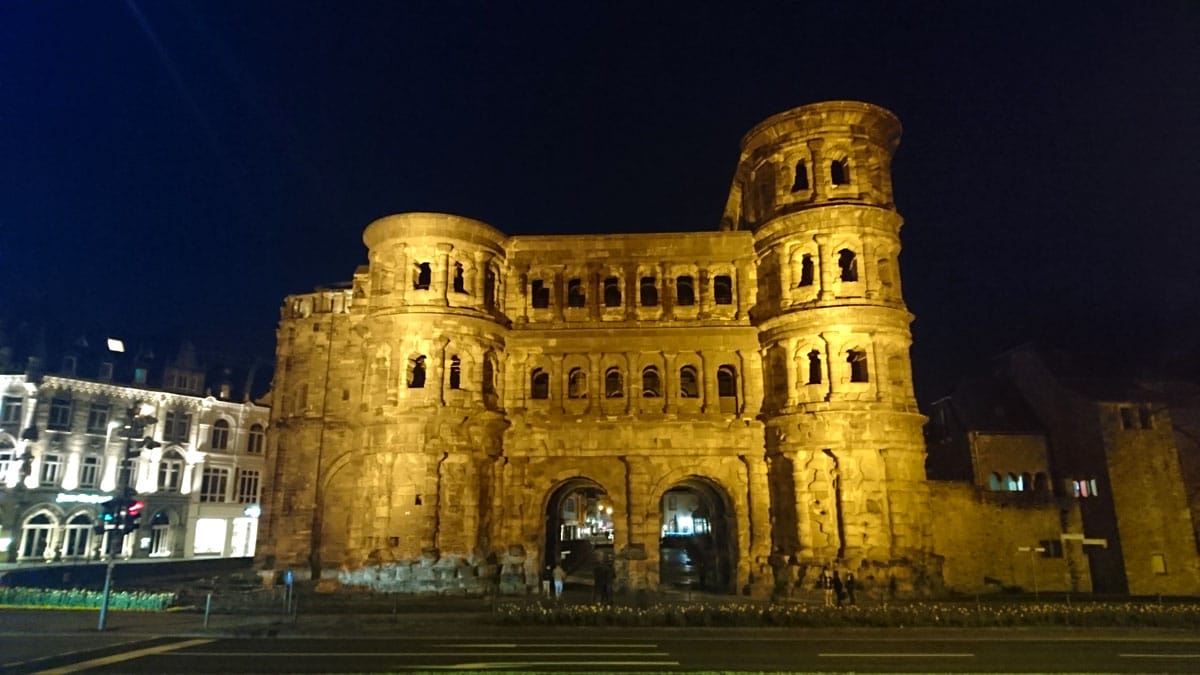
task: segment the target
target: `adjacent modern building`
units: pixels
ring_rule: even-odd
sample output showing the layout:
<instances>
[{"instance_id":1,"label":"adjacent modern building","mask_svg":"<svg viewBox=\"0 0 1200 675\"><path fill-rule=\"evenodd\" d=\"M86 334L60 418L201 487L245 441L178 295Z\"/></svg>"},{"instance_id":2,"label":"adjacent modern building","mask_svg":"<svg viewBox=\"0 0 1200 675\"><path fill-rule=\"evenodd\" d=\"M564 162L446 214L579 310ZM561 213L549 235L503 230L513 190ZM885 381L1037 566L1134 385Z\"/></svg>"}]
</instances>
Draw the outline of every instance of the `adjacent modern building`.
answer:
<instances>
[{"instance_id":1,"label":"adjacent modern building","mask_svg":"<svg viewBox=\"0 0 1200 675\"><path fill-rule=\"evenodd\" d=\"M269 409L247 399L244 388L234 386L232 369L207 370L199 365L192 350L186 346L165 364L144 348L131 354L120 339L79 340L59 355L46 358L44 348L15 369L12 347L4 348L5 372L0 372L0 549L11 563L97 560L116 548L122 558L172 558L253 556L255 549ZM107 539L115 533L95 531L102 504L125 491L128 486L144 504L140 527L110 547ZM128 421L139 414L145 426L132 438Z\"/></svg>"}]
</instances>

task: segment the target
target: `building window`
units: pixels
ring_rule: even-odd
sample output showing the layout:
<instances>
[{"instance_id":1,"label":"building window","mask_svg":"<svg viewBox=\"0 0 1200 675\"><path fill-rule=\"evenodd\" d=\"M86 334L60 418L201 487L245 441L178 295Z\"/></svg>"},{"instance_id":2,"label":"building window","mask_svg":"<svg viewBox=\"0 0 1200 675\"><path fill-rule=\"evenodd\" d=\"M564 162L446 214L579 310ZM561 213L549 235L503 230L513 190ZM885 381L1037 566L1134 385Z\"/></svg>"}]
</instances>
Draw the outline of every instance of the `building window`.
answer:
<instances>
[{"instance_id":1,"label":"building window","mask_svg":"<svg viewBox=\"0 0 1200 675\"><path fill-rule=\"evenodd\" d=\"M259 502L259 486L260 472L256 470L240 470L238 477L238 484L237 499L239 503L250 504Z\"/></svg>"},{"instance_id":2,"label":"building window","mask_svg":"<svg viewBox=\"0 0 1200 675\"><path fill-rule=\"evenodd\" d=\"M582 281L576 278L568 281L567 298L567 303L568 307L577 308L581 308L586 306L586 295Z\"/></svg>"},{"instance_id":3,"label":"building window","mask_svg":"<svg viewBox=\"0 0 1200 675\"><path fill-rule=\"evenodd\" d=\"M621 293L619 279L618 277L608 277L604 279L603 286L604 303L606 307L619 307L621 304Z\"/></svg>"},{"instance_id":4,"label":"building window","mask_svg":"<svg viewBox=\"0 0 1200 675\"><path fill-rule=\"evenodd\" d=\"M1097 484L1096 479L1071 480L1073 496L1077 498L1090 498L1098 495Z\"/></svg>"},{"instance_id":5,"label":"building window","mask_svg":"<svg viewBox=\"0 0 1200 675\"><path fill-rule=\"evenodd\" d=\"M154 557L165 557L170 555L170 549L171 545L170 536L170 522L169 517L166 512L162 511L156 512L151 520L151 532L150 555Z\"/></svg>"},{"instance_id":6,"label":"building window","mask_svg":"<svg viewBox=\"0 0 1200 675\"><path fill-rule=\"evenodd\" d=\"M408 366L407 386L411 389L418 389L424 387L426 376L426 357L422 355L410 359Z\"/></svg>"},{"instance_id":7,"label":"building window","mask_svg":"<svg viewBox=\"0 0 1200 675\"><path fill-rule=\"evenodd\" d=\"M533 308L538 309L548 308L550 305L550 290L543 280L533 280L531 283L531 304Z\"/></svg>"},{"instance_id":8,"label":"building window","mask_svg":"<svg viewBox=\"0 0 1200 675\"><path fill-rule=\"evenodd\" d=\"M693 281L693 276L677 276L676 283L676 304L680 306L693 306L695 303L695 295Z\"/></svg>"},{"instance_id":9,"label":"building window","mask_svg":"<svg viewBox=\"0 0 1200 675\"><path fill-rule=\"evenodd\" d=\"M831 181L834 186L848 185L850 182L850 170L848 160L844 159L831 161L830 170Z\"/></svg>"},{"instance_id":10,"label":"building window","mask_svg":"<svg viewBox=\"0 0 1200 675\"><path fill-rule=\"evenodd\" d=\"M99 474L100 458L95 456L87 456L82 459L80 467L79 479L78 483L80 488L94 488L97 484ZM4 475L0 472L0 476Z\"/></svg>"},{"instance_id":11,"label":"building window","mask_svg":"<svg viewBox=\"0 0 1200 675\"><path fill-rule=\"evenodd\" d=\"M214 450L224 450L228 449L229 435L230 428L228 422L223 419L218 419L213 425L211 432L211 448Z\"/></svg>"},{"instance_id":12,"label":"building window","mask_svg":"<svg viewBox=\"0 0 1200 675\"><path fill-rule=\"evenodd\" d=\"M43 486L49 486L56 485L61 478L62 466L62 459L60 455L54 454L47 454L42 457L39 475L39 484Z\"/></svg>"},{"instance_id":13,"label":"building window","mask_svg":"<svg viewBox=\"0 0 1200 675\"><path fill-rule=\"evenodd\" d=\"M449 377L449 388L452 390L457 390L461 389L461 359L457 356L452 356L450 360Z\"/></svg>"},{"instance_id":14,"label":"building window","mask_svg":"<svg viewBox=\"0 0 1200 675\"><path fill-rule=\"evenodd\" d=\"M807 168L805 163L802 159L795 164L794 174L794 179L791 191L796 192L809 189L809 184Z\"/></svg>"},{"instance_id":15,"label":"building window","mask_svg":"<svg viewBox=\"0 0 1200 675\"><path fill-rule=\"evenodd\" d=\"M490 268L484 273L484 309L491 312L495 307L496 303L496 273Z\"/></svg>"},{"instance_id":16,"label":"building window","mask_svg":"<svg viewBox=\"0 0 1200 675\"><path fill-rule=\"evenodd\" d=\"M431 281L431 265L427 262L417 264L414 268L414 279L413 286L414 290L429 290Z\"/></svg>"},{"instance_id":17,"label":"building window","mask_svg":"<svg viewBox=\"0 0 1200 675\"><path fill-rule=\"evenodd\" d=\"M179 492L185 463L183 458L177 451L169 451L164 453L159 463L158 490L165 492Z\"/></svg>"},{"instance_id":18,"label":"building window","mask_svg":"<svg viewBox=\"0 0 1200 675\"><path fill-rule=\"evenodd\" d=\"M717 373L717 382L720 411L724 413L737 413L737 392L736 371L734 367L730 365L723 365L718 368Z\"/></svg>"},{"instance_id":19,"label":"building window","mask_svg":"<svg viewBox=\"0 0 1200 675\"><path fill-rule=\"evenodd\" d=\"M605 394L606 398L620 398L624 396L623 385L623 380L621 372L617 367L609 367L605 373Z\"/></svg>"},{"instance_id":20,"label":"building window","mask_svg":"<svg viewBox=\"0 0 1200 675\"><path fill-rule=\"evenodd\" d=\"M679 374L680 382L680 396L683 398L699 398L699 389L697 372L695 368L691 366L683 366L680 370Z\"/></svg>"},{"instance_id":21,"label":"building window","mask_svg":"<svg viewBox=\"0 0 1200 675\"><path fill-rule=\"evenodd\" d=\"M536 399L549 399L549 376L547 372L540 368L533 370L531 374L531 398Z\"/></svg>"},{"instance_id":22,"label":"building window","mask_svg":"<svg viewBox=\"0 0 1200 675\"><path fill-rule=\"evenodd\" d=\"M455 261L454 266L453 283L452 287L454 292L459 293L466 293L464 268L462 264Z\"/></svg>"},{"instance_id":23,"label":"building window","mask_svg":"<svg viewBox=\"0 0 1200 675\"><path fill-rule=\"evenodd\" d=\"M165 441L174 442L187 442L190 432L191 414L180 411L169 411L165 414L163 429L163 437Z\"/></svg>"},{"instance_id":24,"label":"building window","mask_svg":"<svg viewBox=\"0 0 1200 675\"><path fill-rule=\"evenodd\" d=\"M1131 430L1138 428L1138 421L1135 411L1129 407L1121 407L1120 412L1122 428Z\"/></svg>"},{"instance_id":25,"label":"building window","mask_svg":"<svg viewBox=\"0 0 1200 675\"><path fill-rule=\"evenodd\" d=\"M496 395L495 384L495 366L493 361L494 357L490 352L485 358L482 367L482 387L484 395Z\"/></svg>"},{"instance_id":26,"label":"building window","mask_svg":"<svg viewBox=\"0 0 1200 675\"><path fill-rule=\"evenodd\" d=\"M588 397L587 373L581 368L574 368L569 372L568 379L568 397L574 399L582 399Z\"/></svg>"},{"instance_id":27,"label":"building window","mask_svg":"<svg viewBox=\"0 0 1200 675\"><path fill-rule=\"evenodd\" d=\"M68 520L65 529L61 553L64 558L77 558L87 556L91 534L92 522L87 513L79 513Z\"/></svg>"},{"instance_id":28,"label":"building window","mask_svg":"<svg viewBox=\"0 0 1200 675\"><path fill-rule=\"evenodd\" d=\"M1014 492L1022 492L1024 489L1024 485L1022 477L1010 472L1007 477L1006 486L1007 491Z\"/></svg>"},{"instance_id":29,"label":"building window","mask_svg":"<svg viewBox=\"0 0 1200 675\"><path fill-rule=\"evenodd\" d=\"M55 523L47 513L38 513L26 521L22 529L20 549L20 557L25 559L36 558L45 558L46 550L50 535Z\"/></svg>"},{"instance_id":30,"label":"building window","mask_svg":"<svg viewBox=\"0 0 1200 675\"><path fill-rule=\"evenodd\" d=\"M225 468L207 467L203 470L199 502L223 502L227 501L229 470Z\"/></svg>"},{"instance_id":31,"label":"building window","mask_svg":"<svg viewBox=\"0 0 1200 675\"><path fill-rule=\"evenodd\" d=\"M856 256L854 252L848 249L841 249L838 253L838 264L840 271L840 279L844 282L858 282L857 263Z\"/></svg>"},{"instance_id":32,"label":"building window","mask_svg":"<svg viewBox=\"0 0 1200 675\"><path fill-rule=\"evenodd\" d=\"M730 276L726 275L718 275L713 279L714 301L716 305L729 305L733 303L732 284L732 280Z\"/></svg>"},{"instance_id":33,"label":"building window","mask_svg":"<svg viewBox=\"0 0 1200 675\"><path fill-rule=\"evenodd\" d=\"M10 443L6 439L0 442L0 488L6 487L6 481L9 470L16 462L15 451Z\"/></svg>"},{"instance_id":34,"label":"building window","mask_svg":"<svg viewBox=\"0 0 1200 675\"><path fill-rule=\"evenodd\" d=\"M54 398L51 402L47 424L47 428L55 430L69 430L71 425L72 401L68 398Z\"/></svg>"},{"instance_id":35,"label":"building window","mask_svg":"<svg viewBox=\"0 0 1200 675\"><path fill-rule=\"evenodd\" d=\"M659 373L656 367L652 366L644 368L642 375L642 381L643 397L648 398L657 398L661 396L661 383Z\"/></svg>"},{"instance_id":36,"label":"building window","mask_svg":"<svg viewBox=\"0 0 1200 675\"><path fill-rule=\"evenodd\" d=\"M658 300L657 279L654 277L642 277L640 281L640 305L647 307L658 306Z\"/></svg>"},{"instance_id":37,"label":"building window","mask_svg":"<svg viewBox=\"0 0 1200 675\"><path fill-rule=\"evenodd\" d=\"M989 489L993 491L1002 491L1004 488L1004 483L999 473L993 472L989 477Z\"/></svg>"},{"instance_id":38,"label":"building window","mask_svg":"<svg viewBox=\"0 0 1200 675\"><path fill-rule=\"evenodd\" d=\"M814 282L814 266L811 254L803 254L801 261L801 272L798 287L805 287L812 286Z\"/></svg>"},{"instance_id":39,"label":"building window","mask_svg":"<svg viewBox=\"0 0 1200 675\"><path fill-rule=\"evenodd\" d=\"M146 384L148 372L146 368L142 367L137 367L134 371L134 384L139 385L144 385Z\"/></svg>"},{"instance_id":40,"label":"building window","mask_svg":"<svg viewBox=\"0 0 1200 675\"><path fill-rule=\"evenodd\" d=\"M0 423L9 424L18 424L21 422L22 398L17 396L4 396L0 404Z\"/></svg>"},{"instance_id":41,"label":"building window","mask_svg":"<svg viewBox=\"0 0 1200 675\"><path fill-rule=\"evenodd\" d=\"M92 403L89 407L87 422L87 432L94 434L107 434L107 427L109 416L110 406L106 404Z\"/></svg>"},{"instance_id":42,"label":"building window","mask_svg":"<svg viewBox=\"0 0 1200 675\"><path fill-rule=\"evenodd\" d=\"M249 430L248 437L247 452L253 454L260 454L263 452L265 443L265 434L263 426L259 424L253 424Z\"/></svg>"},{"instance_id":43,"label":"building window","mask_svg":"<svg viewBox=\"0 0 1200 675\"><path fill-rule=\"evenodd\" d=\"M808 384L818 384L822 383L823 371L823 366L820 352L814 349L808 353Z\"/></svg>"},{"instance_id":44,"label":"building window","mask_svg":"<svg viewBox=\"0 0 1200 675\"><path fill-rule=\"evenodd\" d=\"M869 382L867 356L865 350L858 349L848 350L847 362L850 364L850 381L854 383L864 383Z\"/></svg>"}]
</instances>

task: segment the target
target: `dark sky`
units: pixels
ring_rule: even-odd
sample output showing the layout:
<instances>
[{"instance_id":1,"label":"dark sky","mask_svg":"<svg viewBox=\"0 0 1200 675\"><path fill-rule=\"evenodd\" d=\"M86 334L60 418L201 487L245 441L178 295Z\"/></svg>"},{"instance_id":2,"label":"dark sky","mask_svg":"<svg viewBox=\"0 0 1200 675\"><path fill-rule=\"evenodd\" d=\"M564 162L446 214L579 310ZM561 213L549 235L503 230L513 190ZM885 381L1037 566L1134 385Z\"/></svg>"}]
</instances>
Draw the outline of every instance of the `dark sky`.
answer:
<instances>
[{"instance_id":1,"label":"dark sky","mask_svg":"<svg viewBox=\"0 0 1200 675\"><path fill-rule=\"evenodd\" d=\"M481 219L510 234L714 230L718 225L743 134L763 118L794 106L829 99L862 99L894 110L906 128L893 168L897 204L905 220L901 265L906 299L915 316L914 369L924 401L1004 348L1032 339L1140 344L1150 356L1198 345L1200 327L1200 2L705 3L701 2L218 2L5 0L0 8L0 315L44 316L108 333L151 329L268 357L283 296L349 278L366 256L360 232L375 217L406 211L444 211Z\"/></svg>"}]
</instances>

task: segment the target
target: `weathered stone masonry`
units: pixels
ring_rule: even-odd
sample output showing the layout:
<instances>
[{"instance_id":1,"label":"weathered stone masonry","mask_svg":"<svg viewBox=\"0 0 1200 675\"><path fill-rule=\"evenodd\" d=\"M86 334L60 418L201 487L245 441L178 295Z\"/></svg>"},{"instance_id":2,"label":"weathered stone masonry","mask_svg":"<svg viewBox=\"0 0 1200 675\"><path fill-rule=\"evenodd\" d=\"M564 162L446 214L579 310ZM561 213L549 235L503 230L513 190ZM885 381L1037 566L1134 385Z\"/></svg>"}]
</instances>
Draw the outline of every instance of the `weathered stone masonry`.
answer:
<instances>
[{"instance_id":1,"label":"weathered stone masonry","mask_svg":"<svg viewBox=\"0 0 1200 675\"><path fill-rule=\"evenodd\" d=\"M509 237L479 221L443 214L411 213L380 218L363 233L370 259L347 286L287 297L281 313L261 560L267 567L307 569L380 589L479 592L492 583L513 592L535 584L545 546L547 509L557 489L574 481L599 487L612 502L619 588L656 587L663 494L680 485L698 485L715 496L730 549L729 591L764 595L810 579L822 564L833 563L868 576L895 578L900 591L935 588L941 575L932 551L922 429L911 386L909 314L902 299L898 262L900 218L892 202L890 164L901 126L887 110L857 102L832 102L804 106L770 118L746 135L720 231L674 234Z\"/></svg>"}]
</instances>

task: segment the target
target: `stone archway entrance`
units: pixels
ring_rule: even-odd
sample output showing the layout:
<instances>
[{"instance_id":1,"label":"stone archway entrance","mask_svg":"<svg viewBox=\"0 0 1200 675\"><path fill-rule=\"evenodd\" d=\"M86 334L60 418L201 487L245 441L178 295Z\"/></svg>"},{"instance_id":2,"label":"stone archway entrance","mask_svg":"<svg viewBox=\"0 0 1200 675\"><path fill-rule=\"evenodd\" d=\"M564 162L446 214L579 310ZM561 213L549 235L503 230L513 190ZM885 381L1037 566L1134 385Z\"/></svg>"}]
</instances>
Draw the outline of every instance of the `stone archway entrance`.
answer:
<instances>
[{"instance_id":1,"label":"stone archway entrance","mask_svg":"<svg viewBox=\"0 0 1200 675\"><path fill-rule=\"evenodd\" d=\"M614 537L613 503L603 488L593 480L581 477L567 480L555 489L548 500L545 514L546 530L543 567L559 561L570 575L591 578L591 570L597 560L612 559Z\"/></svg>"},{"instance_id":2,"label":"stone archway entrance","mask_svg":"<svg viewBox=\"0 0 1200 675\"><path fill-rule=\"evenodd\" d=\"M728 501L722 490L710 480L694 476L673 486L664 493L660 503L661 523L659 569L660 583L670 588L729 593L736 592L737 546L736 527Z\"/></svg>"}]
</instances>

